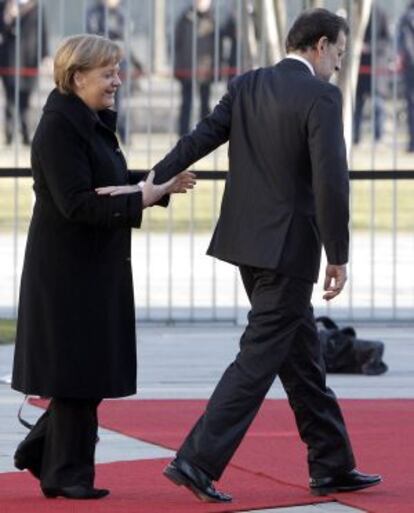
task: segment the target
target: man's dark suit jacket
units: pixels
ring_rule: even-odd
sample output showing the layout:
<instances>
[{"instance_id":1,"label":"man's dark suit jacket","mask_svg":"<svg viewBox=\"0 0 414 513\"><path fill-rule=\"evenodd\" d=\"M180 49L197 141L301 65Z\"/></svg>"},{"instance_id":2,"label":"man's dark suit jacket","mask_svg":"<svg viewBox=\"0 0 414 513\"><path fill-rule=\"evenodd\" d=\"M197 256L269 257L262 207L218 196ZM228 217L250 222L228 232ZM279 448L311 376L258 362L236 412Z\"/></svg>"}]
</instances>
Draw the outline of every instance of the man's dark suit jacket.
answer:
<instances>
[{"instance_id":1,"label":"man's dark suit jacket","mask_svg":"<svg viewBox=\"0 0 414 513\"><path fill-rule=\"evenodd\" d=\"M229 140L229 171L226 182L219 219L207 254L235 264L273 269L285 275L316 281L319 273L321 243L323 243L329 264L345 264L348 259L349 184L342 121L342 101L340 89L315 77L304 63L288 58L273 66L248 72L234 79L213 112L199 123L194 131L180 139L171 152L155 166L155 183L162 183Z\"/></svg>"}]
</instances>

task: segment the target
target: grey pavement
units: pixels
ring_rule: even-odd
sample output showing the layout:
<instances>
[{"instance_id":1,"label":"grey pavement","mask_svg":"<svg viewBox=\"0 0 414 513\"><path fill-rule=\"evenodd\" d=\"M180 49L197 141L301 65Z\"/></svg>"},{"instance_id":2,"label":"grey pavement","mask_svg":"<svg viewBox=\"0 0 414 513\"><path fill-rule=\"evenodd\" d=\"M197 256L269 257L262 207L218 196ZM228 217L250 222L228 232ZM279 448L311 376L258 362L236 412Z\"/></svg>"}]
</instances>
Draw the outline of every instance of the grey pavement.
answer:
<instances>
[{"instance_id":1,"label":"grey pavement","mask_svg":"<svg viewBox=\"0 0 414 513\"><path fill-rule=\"evenodd\" d=\"M139 362L137 399L205 399L209 397L222 372L237 352L238 342L243 327L223 324L197 324L182 326L148 325L137 326L138 340L138 358ZM356 325L358 334L361 338L382 340L386 343L385 360L389 366L388 373L382 376L328 375L328 383L340 398L414 398L414 324L388 324L370 323ZM22 400L22 395L11 390L4 382L0 387L0 472L13 472L12 459L13 451L26 432L16 419L17 410ZM97 462L163 458L171 456L172 452L156 446L106 430L100 430L100 441L97 451ZM262 510L261 513L355 513L359 511L336 503L327 503L322 505ZM10 376L13 346L0 346L0 378ZM277 380L268 394L268 398L282 398L286 395ZM24 416L33 420L39 415L39 410L27 404L24 409Z\"/></svg>"}]
</instances>

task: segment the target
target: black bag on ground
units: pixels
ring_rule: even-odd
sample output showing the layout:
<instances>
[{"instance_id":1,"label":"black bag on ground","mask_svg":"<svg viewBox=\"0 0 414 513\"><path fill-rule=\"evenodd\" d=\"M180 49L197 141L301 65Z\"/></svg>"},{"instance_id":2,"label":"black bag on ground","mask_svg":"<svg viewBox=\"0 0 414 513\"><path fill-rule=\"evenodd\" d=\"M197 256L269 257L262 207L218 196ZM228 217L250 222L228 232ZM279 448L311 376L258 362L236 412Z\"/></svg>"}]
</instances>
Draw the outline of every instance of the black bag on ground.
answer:
<instances>
[{"instance_id":1,"label":"black bag on ground","mask_svg":"<svg viewBox=\"0 0 414 513\"><path fill-rule=\"evenodd\" d=\"M320 341L321 341L326 369L327 373L356 373L368 375L377 375L385 373L388 369L387 365L382 361L384 350L384 343L380 341L374 341L364 340L356 338L356 333L353 327L345 327L340 329L334 321L328 317L323 316L316 319Z\"/></svg>"}]
</instances>

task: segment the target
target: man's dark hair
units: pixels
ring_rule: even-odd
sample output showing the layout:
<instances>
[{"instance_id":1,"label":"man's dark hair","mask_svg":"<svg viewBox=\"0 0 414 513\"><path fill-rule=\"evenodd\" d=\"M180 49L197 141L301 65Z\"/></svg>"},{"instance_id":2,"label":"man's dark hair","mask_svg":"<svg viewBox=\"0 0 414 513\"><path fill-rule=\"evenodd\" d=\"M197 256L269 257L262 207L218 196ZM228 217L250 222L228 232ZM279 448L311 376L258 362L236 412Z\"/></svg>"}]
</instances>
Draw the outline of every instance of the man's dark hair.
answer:
<instances>
[{"instance_id":1,"label":"man's dark hair","mask_svg":"<svg viewBox=\"0 0 414 513\"><path fill-rule=\"evenodd\" d=\"M347 21L342 17L322 8L307 9L296 19L287 36L285 45L287 52L298 50L303 50L314 47L321 37L326 36L330 43L336 43L340 31L343 31L347 36L349 33L349 27Z\"/></svg>"}]
</instances>

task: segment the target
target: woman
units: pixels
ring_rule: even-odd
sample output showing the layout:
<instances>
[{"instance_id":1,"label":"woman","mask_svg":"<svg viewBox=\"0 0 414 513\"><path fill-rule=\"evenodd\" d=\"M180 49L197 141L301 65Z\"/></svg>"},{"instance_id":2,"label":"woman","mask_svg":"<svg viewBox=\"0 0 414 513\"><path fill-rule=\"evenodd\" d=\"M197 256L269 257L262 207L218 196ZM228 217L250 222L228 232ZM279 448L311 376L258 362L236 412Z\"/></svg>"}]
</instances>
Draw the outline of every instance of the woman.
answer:
<instances>
[{"instance_id":1,"label":"woman","mask_svg":"<svg viewBox=\"0 0 414 513\"><path fill-rule=\"evenodd\" d=\"M168 198L160 200L165 194L184 191L194 185L194 175L184 172L178 179L156 187L149 178L143 185L129 185L127 195L98 195L95 189L107 186L129 184L132 179L115 135L116 113L110 110L120 82L118 74L121 51L115 43L97 35L81 35L68 38L60 46L54 59L54 79L57 87L49 96L32 144L32 165L36 201L28 236L21 288L12 387L24 393L52 397L48 409L16 451L14 464L20 469L28 468L39 480L45 497L60 496L75 499L90 499L104 497L110 491L94 488L94 451L97 434L97 408L102 398L127 396L136 393L136 351L134 305L130 253L131 228L141 226L142 209L159 201L168 204Z\"/></svg>"}]
</instances>

